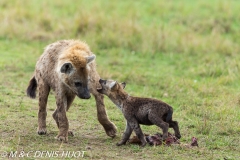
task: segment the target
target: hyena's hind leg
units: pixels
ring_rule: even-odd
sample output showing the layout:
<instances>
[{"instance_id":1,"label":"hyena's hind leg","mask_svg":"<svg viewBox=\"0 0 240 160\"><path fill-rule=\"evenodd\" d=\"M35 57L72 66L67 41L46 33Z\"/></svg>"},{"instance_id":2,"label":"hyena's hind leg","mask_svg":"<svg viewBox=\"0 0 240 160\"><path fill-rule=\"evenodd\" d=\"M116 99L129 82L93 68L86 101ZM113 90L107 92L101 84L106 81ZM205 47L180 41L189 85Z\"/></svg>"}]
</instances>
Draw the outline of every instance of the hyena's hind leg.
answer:
<instances>
[{"instance_id":1,"label":"hyena's hind leg","mask_svg":"<svg viewBox=\"0 0 240 160\"><path fill-rule=\"evenodd\" d=\"M168 136L168 132L169 124L163 121L162 118L161 118L157 115L153 115L149 114L149 120L154 124L161 128L163 132L163 140L165 140Z\"/></svg>"},{"instance_id":2,"label":"hyena's hind leg","mask_svg":"<svg viewBox=\"0 0 240 160\"><path fill-rule=\"evenodd\" d=\"M47 113L46 109L48 97L50 91L50 87L46 84L42 81L44 80L40 80L38 83L39 86L38 90L39 88L39 103L38 120L38 131L37 131L39 135L42 135L47 133L46 126L46 119Z\"/></svg>"},{"instance_id":3,"label":"hyena's hind leg","mask_svg":"<svg viewBox=\"0 0 240 160\"><path fill-rule=\"evenodd\" d=\"M69 109L75 97L76 96L70 96L68 97L67 98L67 106L66 111ZM58 114L56 113L58 113L58 109L55 109L54 113L52 115L56 123L58 128L59 128ZM69 130L68 133L68 135L73 136L74 136L73 132Z\"/></svg>"},{"instance_id":4,"label":"hyena's hind leg","mask_svg":"<svg viewBox=\"0 0 240 160\"><path fill-rule=\"evenodd\" d=\"M167 123L169 123L169 127L172 128L173 128L175 135L179 140L181 137L180 130L179 129L178 122L176 121L172 121L172 120Z\"/></svg>"}]
</instances>

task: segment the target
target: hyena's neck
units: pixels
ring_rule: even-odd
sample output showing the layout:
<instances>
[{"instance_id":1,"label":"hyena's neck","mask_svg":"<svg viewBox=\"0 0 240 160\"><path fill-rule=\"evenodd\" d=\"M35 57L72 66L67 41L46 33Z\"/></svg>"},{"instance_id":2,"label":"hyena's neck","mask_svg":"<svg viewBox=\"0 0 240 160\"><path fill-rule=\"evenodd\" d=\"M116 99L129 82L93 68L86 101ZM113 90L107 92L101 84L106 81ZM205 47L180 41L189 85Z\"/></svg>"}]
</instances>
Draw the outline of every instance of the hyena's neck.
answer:
<instances>
[{"instance_id":1,"label":"hyena's neck","mask_svg":"<svg viewBox=\"0 0 240 160\"><path fill-rule=\"evenodd\" d=\"M119 92L116 94L109 95L109 97L114 104L115 104L121 111L124 104L128 99L129 98L129 94L128 94L125 92Z\"/></svg>"}]
</instances>

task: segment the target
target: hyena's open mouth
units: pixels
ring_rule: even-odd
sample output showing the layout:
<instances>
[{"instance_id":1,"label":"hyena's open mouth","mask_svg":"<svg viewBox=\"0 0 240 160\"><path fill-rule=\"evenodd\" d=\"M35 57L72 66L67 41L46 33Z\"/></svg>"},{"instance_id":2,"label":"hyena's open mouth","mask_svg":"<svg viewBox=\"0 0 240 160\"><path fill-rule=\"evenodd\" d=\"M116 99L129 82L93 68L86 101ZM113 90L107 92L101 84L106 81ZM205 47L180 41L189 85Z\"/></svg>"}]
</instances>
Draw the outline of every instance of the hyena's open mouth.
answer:
<instances>
[{"instance_id":1,"label":"hyena's open mouth","mask_svg":"<svg viewBox=\"0 0 240 160\"><path fill-rule=\"evenodd\" d=\"M100 94L103 90L103 88L97 88L97 90Z\"/></svg>"}]
</instances>

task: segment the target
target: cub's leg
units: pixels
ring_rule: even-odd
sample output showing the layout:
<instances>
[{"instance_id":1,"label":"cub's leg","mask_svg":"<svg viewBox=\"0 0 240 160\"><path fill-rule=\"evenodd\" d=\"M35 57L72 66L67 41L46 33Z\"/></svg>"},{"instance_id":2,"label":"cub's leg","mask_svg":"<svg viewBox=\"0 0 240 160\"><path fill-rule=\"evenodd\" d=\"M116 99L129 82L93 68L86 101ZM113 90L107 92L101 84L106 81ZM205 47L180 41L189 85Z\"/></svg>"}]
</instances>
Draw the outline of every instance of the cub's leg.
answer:
<instances>
[{"instance_id":1,"label":"cub's leg","mask_svg":"<svg viewBox=\"0 0 240 160\"><path fill-rule=\"evenodd\" d=\"M179 129L178 122L176 121L169 121L169 127L174 129L175 136L179 139L181 138L180 130Z\"/></svg>"},{"instance_id":2,"label":"cub's leg","mask_svg":"<svg viewBox=\"0 0 240 160\"><path fill-rule=\"evenodd\" d=\"M115 137L117 132L116 126L110 121L108 117L105 109L104 100L103 101L104 97L102 94L98 93L96 89L97 87L98 86L93 83L92 82L92 87L90 91L94 96L96 103L97 110L97 114L98 120L105 130L106 134L111 137Z\"/></svg>"},{"instance_id":3,"label":"cub's leg","mask_svg":"<svg viewBox=\"0 0 240 160\"><path fill-rule=\"evenodd\" d=\"M67 111L69 109L75 97L75 95L71 95L73 96L67 96ZM56 109L52 115L54 119L55 120L58 127L59 128L58 116L57 112L58 114L58 110ZM72 131L68 131L68 135L73 136L74 136L73 132Z\"/></svg>"},{"instance_id":4,"label":"cub's leg","mask_svg":"<svg viewBox=\"0 0 240 160\"><path fill-rule=\"evenodd\" d=\"M125 131L123 135L122 136L122 140L121 141L117 143L117 147L118 146L125 144L126 144L126 143L130 136L133 130L130 126L130 125L127 121Z\"/></svg>"},{"instance_id":5,"label":"cub's leg","mask_svg":"<svg viewBox=\"0 0 240 160\"><path fill-rule=\"evenodd\" d=\"M157 115L151 114L149 114L149 120L154 124L161 128L163 132L163 140L165 140L168 136L168 132L169 124L165 122L161 119L162 118Z\"/></svg>"},{"instance_id":6,"label":"cub's leg","mask_svg":"<svg viewBox=\"0 0 240 160\"><path fill-rule=\"evenodd\" d=\"M42 79L41 78L38 82L39 98L39 103L38 120L38 131L37 131L39 135L42 135L47 133L46 126L46 119L47 113L46 109L48 97L50 91L50 87L46 84L44 83Z\"/></svg>"},{"instance_id":7,"label":"cub's leg","mask_svg":"<svg viewBox=\"0 0 240 160\"><path fill-rule=\"evenodd\" d=\"M144 134L143 134L139 124L135 118L128 118L127 120L130 126L134 131L138 138L141 142L141 146L144 147L147 143L145 139Z\"/></svg>"}]
</instances>

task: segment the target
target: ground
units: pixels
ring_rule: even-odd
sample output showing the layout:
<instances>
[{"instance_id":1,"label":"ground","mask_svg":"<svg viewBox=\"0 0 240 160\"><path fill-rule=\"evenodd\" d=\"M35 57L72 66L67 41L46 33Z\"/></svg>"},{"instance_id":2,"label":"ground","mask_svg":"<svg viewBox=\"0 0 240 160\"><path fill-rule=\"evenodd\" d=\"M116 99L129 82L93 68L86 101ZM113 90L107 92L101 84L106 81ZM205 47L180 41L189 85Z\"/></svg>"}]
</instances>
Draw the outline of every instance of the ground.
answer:
<instances>
[{"instance_id":1,"label":"ground","mask_svg":"<svg viewBox=\"0 0 240 160\"><path fill-rule=\"evenodd\" d=\"M12 151L30 153L28 159L34 159L35 151L52 151L67 152L84 153L83 159L221 159L239 159L240 143L239 139L240 127L240 84L239 80L240 62L240 28L240 17L238 13L240 6L240 1L197 1L185 0L180 2L170 1L149 1L145 2L125 1L81 1L77 5L75 1L61 2L56 0L50 1L27 1L23 4L19 1L11 1L1 0L0 5L0 20L1 24L0 37L0 122L0 152L1 156ZM48 134L43 136L37 135L37 113L38 109L37 100L29 99L24 92L33 73L35 64L38 58L42 54L44 46L61 39L80 39L86 41L96 55L98 71L103 79L113 79L127 82L126 91L135 96L141 96L161 99L174 107L174 119L178 121L182 136L181 143L190 143L193 136L198 138L199 148L189 149L180 146L164 147L154 147L148 146L144 148L129 144L119 147L115 145L120 139L125 127L125 120L121 113L107 97L105 99L108 115L118 128L118 136L113 139L107 136L97 120L95 102L93 98L89 100L76 99L68 113L70 127L75 133L75 137L69 137L69 143L62 143L54 139L58 132L57 127L51 115L56 106L53 94L49 96L47 123ZM155 126L142 126L144 133L153 134L161 131Z\"/></svg>"}]
</instances>

